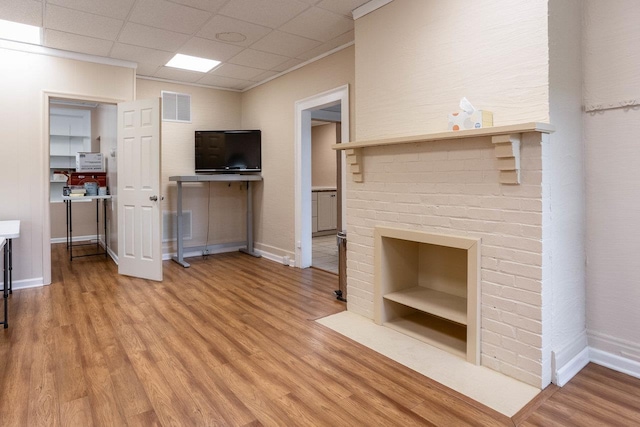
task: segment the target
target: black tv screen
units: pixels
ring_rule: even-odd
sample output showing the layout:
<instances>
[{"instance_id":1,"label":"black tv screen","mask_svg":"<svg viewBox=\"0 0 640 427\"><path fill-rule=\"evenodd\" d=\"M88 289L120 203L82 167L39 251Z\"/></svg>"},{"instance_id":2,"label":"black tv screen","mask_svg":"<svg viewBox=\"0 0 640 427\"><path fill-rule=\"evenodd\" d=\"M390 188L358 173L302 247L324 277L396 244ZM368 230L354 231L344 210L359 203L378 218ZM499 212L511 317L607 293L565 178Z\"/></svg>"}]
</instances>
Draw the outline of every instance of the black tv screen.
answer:
<instances>
[{"instance_id":1,"label":"black tv screen","mask_svg":"<svg viewBox=\"0 0 640 427\"><path fill-rule=\"evenodd\" d=\"M218 131L195 131L195 173L246 172L261 172L261 130L220 130Z\"/></svg>"}]
</instances>

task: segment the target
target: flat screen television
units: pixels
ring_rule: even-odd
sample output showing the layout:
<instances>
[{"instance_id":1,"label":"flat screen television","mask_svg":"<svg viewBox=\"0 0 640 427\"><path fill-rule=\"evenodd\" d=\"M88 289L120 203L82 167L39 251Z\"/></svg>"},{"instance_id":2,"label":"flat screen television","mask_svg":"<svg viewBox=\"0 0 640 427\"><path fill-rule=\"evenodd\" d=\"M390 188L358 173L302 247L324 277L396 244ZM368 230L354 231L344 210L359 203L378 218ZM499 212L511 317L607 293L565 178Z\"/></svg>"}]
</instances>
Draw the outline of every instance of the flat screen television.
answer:
<instances>
[{"instance_id":1,"label":"flat screen television","mask_svg":"<svg viewBox=\"0 0 640 427\"><path fill-rule=\"evenodd\" d=\"M213 173L236 173L261 172L261 130L217 130L215 131L195 131L195 172L200 174Z\"/></svg>"}]
</instances>

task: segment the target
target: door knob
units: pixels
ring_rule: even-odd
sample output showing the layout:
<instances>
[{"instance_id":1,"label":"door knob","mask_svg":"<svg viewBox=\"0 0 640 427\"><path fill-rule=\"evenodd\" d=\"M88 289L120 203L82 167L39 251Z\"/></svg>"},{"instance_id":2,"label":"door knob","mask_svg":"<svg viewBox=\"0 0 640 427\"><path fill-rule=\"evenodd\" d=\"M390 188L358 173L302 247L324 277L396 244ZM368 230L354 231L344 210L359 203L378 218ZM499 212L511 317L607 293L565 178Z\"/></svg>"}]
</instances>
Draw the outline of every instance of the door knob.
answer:
<instances>
[{"instance_id":1,"label":"door knob","mask_svg":"<svg viewBox=\"0 0 640 427\"><path fill-rule=\"evenodd\" d=\"M150 196L149 199L150 201L154 201L154 202L158 200L158 197L154 195L155 196Z\"/></svg>"}]
</instances>

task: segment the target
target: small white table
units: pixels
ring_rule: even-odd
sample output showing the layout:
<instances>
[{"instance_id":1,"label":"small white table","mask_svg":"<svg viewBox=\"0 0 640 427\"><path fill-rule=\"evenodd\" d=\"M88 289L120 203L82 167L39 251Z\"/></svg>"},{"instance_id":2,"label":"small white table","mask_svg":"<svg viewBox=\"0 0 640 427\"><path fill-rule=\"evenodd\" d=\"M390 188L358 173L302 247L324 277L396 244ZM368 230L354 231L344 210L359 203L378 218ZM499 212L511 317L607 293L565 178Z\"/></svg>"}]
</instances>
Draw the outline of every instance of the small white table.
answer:
<instances>
[{"instance_id":1,"label":"small white table","mask_svg":"<svg viewBox=\"0 0 640 427\"><path fill-rule=\"evenodd\" d=\"M111 199L112 195L106 195L102 196L83 196L79 197L71 196L61 196L66 206L66 222L67 230L66 237L67 251L68 249L71 262L74 258L98 255L103 255L108 256L107 212L106 205L107 200ZM73 231L72 222L72 205L74 201L87 201L96 200L96 242L97 252L95 253L73 256L73 246L82 246L87 244L73 244L73 239L72 235ZM105 239L104 251L100 251L99 232L99 203L101 199L103 203L104 239Z\"/></svg>"},{"instance_id":2,"label":"small white table","mask_svg":"<svg viewBox=\"0 0 640 427\"><path fill-rule=\"evenodd\" d=\"M12 262L13 258L12 253L12 239L20 237L20 220L10 220L6 221L0 221L0 240L2 240L3 254L4 265L3 272L3 289L4 311L4 321L0 323L4 325L4 328L8 328L8 313L7 302L8 296L12 291Z\"/></svg>"}]
</instances>

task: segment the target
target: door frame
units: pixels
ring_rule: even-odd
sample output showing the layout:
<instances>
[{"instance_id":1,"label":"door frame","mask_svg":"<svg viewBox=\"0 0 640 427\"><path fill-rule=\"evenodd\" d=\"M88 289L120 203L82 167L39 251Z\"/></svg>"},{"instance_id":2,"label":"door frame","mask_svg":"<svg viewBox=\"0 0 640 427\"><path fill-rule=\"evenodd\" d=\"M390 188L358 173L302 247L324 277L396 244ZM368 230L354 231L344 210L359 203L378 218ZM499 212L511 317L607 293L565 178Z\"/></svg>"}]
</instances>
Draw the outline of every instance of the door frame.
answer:
<instances>
[{"instance_id":1,"label":"door frame","mask_svg":"<svg viewBox=\"0 0 640 427\"><path fill-rule=\"evenodd\" d=\"M42 179L45 191L43 193L43 228L42 235L43 285L51 285L51 229L50 206L50 188L49 175L50 141L49 137L50 131L50 102L52 98L63 99L74 101L81 101L94 102L102 104L115 104L126 101L122 99L92 96L83 94L61 92L43 91L43 113L42 146L40 150L42 154L41 161L43 175Z\"/></svg>"},{"instance_id":2,"label":"door frame","mask_svg":"<svg viewBox=\"0 0 640 427\"><path fill-rule=\"evenodd\" d=\"M333 104L341 103L341 130L342 142L350 141L349 102L349 86L348 84L299 100L295 102L295 266L299 268L306 268L311 266L312 260L312 242L311 231L312 227L311 210L311 112ZM340 217L344 228L346 224L346 158L343 150L341 153L341 208Z\"/></svg>"}]
</instances>

